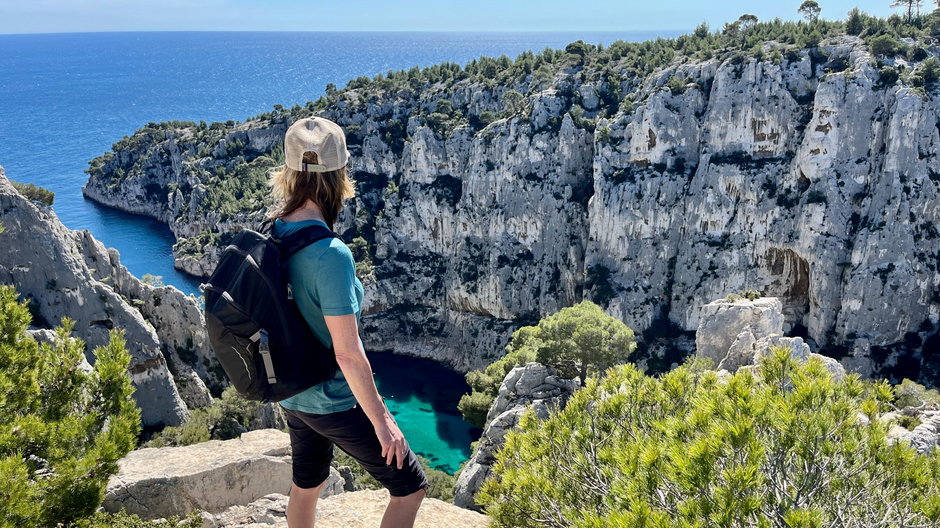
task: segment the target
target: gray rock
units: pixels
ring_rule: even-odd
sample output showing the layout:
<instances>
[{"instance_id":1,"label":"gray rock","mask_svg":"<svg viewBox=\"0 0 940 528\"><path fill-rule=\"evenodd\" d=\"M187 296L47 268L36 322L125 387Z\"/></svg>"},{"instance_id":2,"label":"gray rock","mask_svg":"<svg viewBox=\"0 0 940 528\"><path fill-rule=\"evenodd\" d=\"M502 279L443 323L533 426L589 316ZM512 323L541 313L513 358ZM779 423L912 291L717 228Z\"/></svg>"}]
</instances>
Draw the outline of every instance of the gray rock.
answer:
<instances>
[{"instance_id":1,"label":"gray rock","mask_svg":"<svg viewBox=\"0 0 940 528\"><path fill-rule=\"evenodd\" d=\"M845 368L835 359L811 352L809 345L800 337L784 337L775 332L781 327L784 316L780 300L759 298L753 301L741 300L732 302L724 300L710 303L703 308L699 331L696 335L696 342L702 346L696 353L717 362L716 370L729 373L745 370L756 372L755 366L776 347L788 349L792 357L799 362L805 362L812 358L821 361L837 382L846 376ZM723 352L720 348L730 341L728 348ZM735 334L734 340L728 338Z\"/></svg>"},{"instance_id":2,"label":"gray rock","mask_svg":"<svg viewBox=\"0 0 940 528\"><path fill-rule=\"evenodd\" d=\"M323 497L317 502L316 528L373 528L380 525L389 497L388 490L364 490ZM281 494L271 494L244 506L234 506L219 514L202 514L203 528L287 528L286 515L288 497ZM490 520L482 514L462 509L437 499L425 498L417 513L413 528L440 528L444 527L475 528L487 528Z\"/></svg>"},{"instance_id":3,"label":"gray rock","mask_svg":"<svg viewBox=\"0 0 940 528\"><path fill-rule=\"evenodd\" d=\"M742 356L749 354L743 349L749 346L753 348L756 343L755 336L763 336L782 333L783 323L782 304L778 298L759 298L752 301L744 299L735 301L721 300L713 301L702 307L696 337L696 355L712 360L716 367L736 370L720 366L738 340L734 353L736 357L730 358L727 362L740 366L749 362L742 362ZM743 333L750 334L749 338L745 336L739 337Z\"/></svg>"},{"instance_id":4,"label":"gray rock","mask_svg":"<svg viewBox=\"0 0 940 528\"><path fill-rule=\"evenodd\" d=\"M724 358L720 360L716 368L719 370L726 370L730 372L735 372L742 366L748 365L753 363L757 341L750 329L746 328L737 335Z\"/></svg>"},{"instance_id":5,"label":"gray rock","mask_svg":"<svg viewBox=\"0 0 940 528\"><path fill-rule=\"evenodd\" d=\"M496 452L504 443L505 435L517 425L521 417L528 409L532 409L538 418L547 419L551 413L562 409L573 392L580 387L580 381L576 379L563 379L554 374L552 369L536 362L531 362L525 365L513 368L504 378L500 386L497 397L487 413L486 425L470 459L458 475L455 491L454 504L464 508L479 509L473 498L479 490L484 480L490 475Z\"/></svg>"},{"instance_id":6,"label":"gray rock","mask_svg":"<svg viewBox=\"0 0 940 528\"><path fill-rule=\"evenodd\" d=\"M119 462L120 471L109 480L103 507L107 512L122 510L150 519L187 514L198 509L217 514L232 506L248 504L271 493L288 493L292 480L289 435L283 432L269 429L247 432L236 439L224 441L215 440L183 447L146 448L133 451ZM335 468L331 468L329 480L321 496L343 492L344 482Z\"/></svg>"},{"instance_id":7,"label":"gray rock","mask_svg":"<svg viewBox=\"0 0 940 528\"><path fill-rule=\"evenodd\" d=\"M860 38L846 36L822 42L819 50L848 65L846 72L828 71L805 49L786 53L784 60L679 59L643 78L630 74L621 61L603 65L623 74L617 108L605 102L610 94L592 65L541 81L521 80L511 87L464 80L423 90L379 92L369 87L341 91L323 115L344 126L358 125L362 145L354 145L355 168L365 191L342 212L336 229L373 228L377 280L367 283L362 324L364 345L442 360L463 371L484 366L500 355L515 328L587 298L601 302L609 314L627 322L639 335L659 322L690 332L698 329L702 304L743 289L757 289L783 303L783 333L801 325L814 346L847 345L860 336L889 354L859 353L852 371L890 371L911 332L925 340L938 326L940 276L935 269L940 240L931 226L940 225L940 141L935 137L940 98L901 86L882 86L869 49ZM184 140L203 133L206 147L221 154L235 140L263 150L278 142L288 123L281 117L255 119L207 132L188 127L169 127L161 134L140 131L136 149L114 153L90 176L85 195L106 204L158 218L169 225L179 241L174 250L178 266L204 276L219 256L220 246L199 244L201 232L225 233L257 221L263 206L225 219L205 209L206 175L218 167L233 170L234 160L202 156ZM417 114L445 97L475 116L501 110L501 95L511 88L527 95L528 112L496 120L478 131L464 126L438 136ZM605 114L593 133L576 126L569 113L577 103ZM394 149L381 138L390 118L407 124L407 139ZM687 82L684 93L674 93L663 85L678 74ZM716 345L723 352L729 349L740 328ZM634 94L634 104L618 108L624 94ZM385 192L385 181L396 181L398 192ZM154 183L167 192L152 193Z\"/></svg>"},{"instance_id":8,"label":"gray rock","mask_svg":"<svg viewBox=\"0 0 940 528\"><path fill-rule=\"evenodd\" d=\"M115 282L130 282L132 277L117 262L117 252L109 253L89 233L67 230L50 209L38 207L19 194L9 182L0 167L0 222L5 227L2 236L4 250L0 252L0 284L14 285L22 297L30 301L35 318L32 324L47 327L57 325L64 316L75 320L74 335L87 343L86 359L90 365L94 364L93 348L108 343L110 328L124 330L127 346L132 356L129 372L135 388L134 398L142 411L142 421L145 426L178 425L188 416L188 410L166 362L159 333L136 308L132 307ZM198 382L194 395L195 403L204 403L207 399L199 397ZM97 258L102 258L93 269L86 263Z\"/></svg>"},{"instance_id":9,"label":"gray rock","mask_svg":"<svg viewBox=\"0 0 940 528\"><path fill-rule=\"evenodd\" d=\"M283 430L288 427L286 418L281 407L272 401L259 406L254 413L249 423L249 430L264 429L276 429Z\"/></svg>"},{"instance_id":10,"label":"gray rock","mask_svg":"<svg viewBox=\"0 0 940 528\"><path fill-rule=\"evenodd\" d=\"M922 416L922 423L913 429L909 438L910 444L916 449L918 453L924 454L932 452L940 446L940 412L936 412Z\"/></svg>"},{"instance_id":11,"label":"gray rock","mask_svg":"<svg viewBox=\"0 0 940 528\"><path fill-rule=\"evenodd\" d=\"M809 346L801 337L785 337L778 335L765 335L755 342L754 347L755 351L754 362L759 361L770 353L773 348L777 347L781 347L789 349L791 356L796 360L800 362L806 361L812 354Z\"/></svg>"}]
</instances>

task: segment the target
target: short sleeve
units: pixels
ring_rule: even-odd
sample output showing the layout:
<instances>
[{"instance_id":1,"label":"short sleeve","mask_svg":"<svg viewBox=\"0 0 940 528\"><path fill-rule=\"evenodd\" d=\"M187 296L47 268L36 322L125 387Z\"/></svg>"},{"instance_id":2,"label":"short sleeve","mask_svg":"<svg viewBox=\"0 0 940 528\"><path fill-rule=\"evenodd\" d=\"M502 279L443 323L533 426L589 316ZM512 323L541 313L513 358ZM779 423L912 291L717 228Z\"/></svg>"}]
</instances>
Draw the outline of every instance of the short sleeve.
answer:
<instances>
[{"instance_id":1,"label":"short sleeve","mask_svg":"<svg viewBox=\"0 0 940 528\"><path fill-rule=\"evenodd\" d=\"M319 259L318 272L315 279L320 305L323 315L328 316L335 316L359 313L359 305L356 287L355 265L353 257L348 247L340 241L333 240L328 249L322 253Z\"/></svg>"}]
</instances>

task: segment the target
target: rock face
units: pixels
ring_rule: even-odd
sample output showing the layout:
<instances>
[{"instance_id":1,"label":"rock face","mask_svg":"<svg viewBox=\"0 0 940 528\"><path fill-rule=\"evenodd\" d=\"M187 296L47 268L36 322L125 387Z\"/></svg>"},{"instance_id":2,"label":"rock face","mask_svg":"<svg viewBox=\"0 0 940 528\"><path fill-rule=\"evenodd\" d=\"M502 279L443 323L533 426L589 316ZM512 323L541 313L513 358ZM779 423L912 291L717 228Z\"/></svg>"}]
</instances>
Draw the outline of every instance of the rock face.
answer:
<instances>
[{"instance_id":1,"label":"rock face","mask_svg":"<svg viewBox=\"0 0 940 528\"><path fill-rule=\"evenodd\" d=\"M242 123L209 127L173 125L144 129L92 164L85 193L99 202L164 220L177 235L177 265L200 275L210 269L230 230L260 219L261 199L242 199L240 214L218 208L218 174L249 176L275 162L267 157L291 121L314 111L337 122L349 132L359 196L344 212L336 229L348 238L363 236L375 271L368 281L364 319L366 345L436 358L462 369L481 367L503 348L514 329L587 297L646 337L695 331L703 303L746 288L781 299L784 331L805 335L807 342L834 355L854 354L860 365L879 375L935 383L940 376L940 272L940 141L937 97L899 84L883 85L873 57L860 38L845 36L824 41L817 49L796 49L769 41L762 60L738 53L705 60L679 59L648 76L636 76L626 61L607 55L602 63L555 62L549 78L523 74L505 85L458 77L436 83L353 86L330 94L322 104L277 112ZM509 89L525 94L518 105L503 104ZM506 116L487 123L480 119L487 112ZM456 123L438 127L442 115Z\"/></svg>"},{"instance_id":2,"label":"rock face","mask_svg":"<svg viewBox=\"0 0 940 528\"><path fill-rule=\"evenodd\" d=\"M485 430L470 459L458 476L455 493L454 504L463 508L478 509L478 505L474 502L473 498L491 472L491 467L495 460L495 454L503 444L506 433L516 425L522 415L527 409L532 408L540 418L547 418L550 410L563 408L571 394L580 386L579 379L561 379L554 375L552 369L535 361L524 366L517 367L510 371L501 383L497 397L487 414Z\"/></svg>"},{"instance_id":3,"label":"rock face","mask_svg":"<svg viewBox=\"0 0 940 528\"><path fill-rule=\"evenodd\" d=\"M752 368L776 346L786 347L797 361L806 361L812 358L820 360L838 381L846 376L846 369L835 359L812 352L809 345L801 337L782 337L779 332L783 324L782 304L778 298L758 298L753 300L741 299L732 301L725 299L716 300L702 307L696 339L696 355L712 360L716 369L733 373L742 368Z\"/></svg>"},{"instance_id":4,"label":"rock face","mask_svg":"<svg viewBox=\"0 0 940 528\"><path fill-rule=\"evenodd\" d=\"M316 523L317 528L373 528L379 526L389 499L388 490L363 490L322 498L318 501ZM273 493L246 506L236 506L218 515L203 514L203 528L287 528L285 512L289 497ZM482 514L457 507L437 499L425 498L420 506L414 526L418 528L443 528L447 527L474 528L485 528L489 526L488 518Z\"/></svg>"},{"instance_id":5,"label":"rock face","mask_svg":"<svg viewBox=\"0 0 940 528\"><path fill-rule=\"evenodd\" d=\"M696 352L699 356L711 359L717 368L726 368L733 371L737 366L723 365L723 362L733 361L737 350L746 347L755 342L757 337L773 334L783 334L783 323L782 304L778 298L761 298L753 301L744 299L735 301L717 300L703 306L696 334Z\"/></svg>"},{"instance_id":6,"label":"rock face","mask_svg":"<svg viewBox=\"0 0 940 528\"><path fill-rule=\"evenodd\" d=\"M247 504L273 493L289 493L292 479L289 435L273 428L244 433L237 439L222 441L215 440L182 447L146 448L133 451L120 461L120 470L109 482L103 506L106 511L122 510L150 519L186 514L193 511L203 510L211 514L220 513L233 506ZM330 476L321 496L329 496L343 491L344 483L335 468L331 468Z\"/></svg>"},{"instance_id":7,"label":"rock face","mask_svg":"<svg viewBox=\"0 0 940 528\"><path fill-rule=\"evenodd\" d=\"M35 205L18 193L9 182L0 167L0 223L5 228L0 237L0 283L13 285L24 299L29 300L34 325L48 328L58 324L64 316L75 321L74 335L87 342L86 360L94 365L93 348L107 343L109 329L123 329L131 356L130 374L136 390L134 396L142 412L144 426L179 425L188 414L188 407L206 406L212 398L198 374L210 357L200 310L195 300L170 287L155 288L140 282L121 265L117 251L106 248L86 231L73 231L64 227L51 210Z\"/></svg>"}]
</instances>

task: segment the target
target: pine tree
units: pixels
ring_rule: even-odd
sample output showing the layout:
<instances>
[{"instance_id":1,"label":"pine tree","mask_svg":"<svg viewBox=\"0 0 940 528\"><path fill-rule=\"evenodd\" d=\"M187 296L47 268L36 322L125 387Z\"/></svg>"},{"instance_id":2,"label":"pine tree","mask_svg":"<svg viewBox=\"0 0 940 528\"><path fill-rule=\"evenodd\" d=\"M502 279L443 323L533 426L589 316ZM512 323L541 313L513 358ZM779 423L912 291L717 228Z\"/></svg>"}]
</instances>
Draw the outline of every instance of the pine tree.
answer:
<instances>
[{"instance_id":1,"label":"pine tree","mask_svg":"<svg viewBox=\"0 0 940 528\"><path fill-rule=\"evenodd\" d=\"M39 344L25 332L31 318L25 302L18 301L16 291L10 286L0 286L0 483L0 527L53 526L60 522L67 523L91 515L101 503L107 481L118 470L117 461L134 447L140 428L140 412L132 398L133 388L127 373L130 358L121 332L112 331L108 345L94 349L95 365L89 373L81 368L85 345L81 340L69 337L75 322L65 318L56 330L54 344Z\"/></svg>"},{"instance_id":2,"label":"pine tree","mask_svg":"<svg viewBox=\"0 0 940 528\"><path fill-rule=\"evenodd\" d=\"M862 382L856 375L837 382L818 359L797 365L786 348L774 350L756 369L743 369L725 378L693 361L657 378L646 376L630 364L615 366L603 377L593 378L570 399L566 407L541 421L531 410L523 415L518 426L506 436L504 448L497 452L492 477L486 481L476 499L500 527L612 528L628 526L665 528L782 526L805 528L827 526L940 526L940 451L920 456L904 443L891 444L886 436L888 426L876 416L887 409L893 394L887 383Z\"/></svg>"}]
</instances>

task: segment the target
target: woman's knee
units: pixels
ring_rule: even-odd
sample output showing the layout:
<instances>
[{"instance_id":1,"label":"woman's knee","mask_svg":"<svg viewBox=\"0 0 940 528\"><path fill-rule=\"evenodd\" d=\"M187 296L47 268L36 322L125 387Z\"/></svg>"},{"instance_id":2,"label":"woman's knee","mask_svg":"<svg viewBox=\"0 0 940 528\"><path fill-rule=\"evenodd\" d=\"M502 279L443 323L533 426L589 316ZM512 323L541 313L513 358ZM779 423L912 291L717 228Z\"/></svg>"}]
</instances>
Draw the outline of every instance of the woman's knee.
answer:
<instances>
[{"instance_id":1,"label":"woman's knee","mask_svg":"<svg viewBox=\"0 0 940 528\"><path fill-rule=\"evenodd\" d=\"M289 495L292 496L296 495L299 496L307 497L311 496L315 498L318 497L326 484L327 480L325 480L319 484L313 487L305 488L299 486L295 483L292 483L291 488Z\"/></svg>"},{"instance_id":2,"label":"woman's knee","mask_svg":"<svg viewBox=\"0 0 940 528\"><path fill-rule=\"evenodd\" d=\"M391 501L396 502L419 502L423 500L426 496L426 488L420 488L420 489L408 495L402 496L390 496Z\"/></svg>"}]
</instances>

